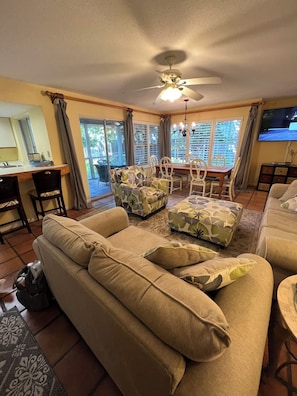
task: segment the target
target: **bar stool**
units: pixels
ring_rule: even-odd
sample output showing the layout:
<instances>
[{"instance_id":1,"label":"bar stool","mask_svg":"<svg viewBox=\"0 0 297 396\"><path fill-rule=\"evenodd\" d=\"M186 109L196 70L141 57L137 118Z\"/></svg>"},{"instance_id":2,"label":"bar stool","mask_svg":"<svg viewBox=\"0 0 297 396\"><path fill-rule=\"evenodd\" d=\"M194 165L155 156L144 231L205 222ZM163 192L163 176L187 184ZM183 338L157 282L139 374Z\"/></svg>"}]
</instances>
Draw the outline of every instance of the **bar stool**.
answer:
<instances>
[{"instance_id":1,"label":"bar stool","mask_svg":"<svg viewBox=\"0 0 297 396\"><path fill-rule=\"evenodd\" d=\"M1 213L13 210L17 210L19 216L17 219L1 224L3 226L19 221L23 222L21 226L9 230L2 233L0 231L0 241L3 245L4 243L3 235L16 230L26 227L29 233L32 233L31 229L26 216L23 206L20 194L17 176L4 176L0 178L0 213Z\"/></svg>"},{"instance_id":2,"label":"bar stool","mask_svg":"<svg viewBox=\"0 0 297 396\"><path fill-rule=\"evenodd\" d=\"M65 206L62 192L61 183L61 170L50 170L43 170L32 174L33 181L35 186L35 191L32 191L29 193L36 215L38 221L40 214L43 218L47 212L55 211L59 211L56 213L67 217L66 207ZM50 200L54 200L57 206L54 206L53 208L45 210L43 204L44 201L48 201ZM39 202L40 209L38 211L37 202Z\"/></svg>"}]
</instances>

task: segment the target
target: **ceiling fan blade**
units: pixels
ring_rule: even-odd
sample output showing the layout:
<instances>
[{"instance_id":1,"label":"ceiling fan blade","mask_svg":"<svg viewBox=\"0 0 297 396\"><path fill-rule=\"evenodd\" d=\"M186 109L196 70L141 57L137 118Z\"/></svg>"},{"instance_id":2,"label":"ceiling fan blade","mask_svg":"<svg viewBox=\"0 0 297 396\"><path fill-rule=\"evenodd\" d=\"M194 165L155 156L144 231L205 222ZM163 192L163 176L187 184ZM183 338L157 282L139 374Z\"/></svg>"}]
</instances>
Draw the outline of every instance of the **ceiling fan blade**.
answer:
<instances>
[{"instance_id":1,"label":"ceiling fan blade","mask_svg":"<svg viewBox=\"0 0 297 396\"><path fill-rule=\"evenodd\" d=\"M184 88L179 88L182 90L182 94L186 96L191 98L192 99L197 101L202 99L204 96L202 94L198 93L191 89L186 87L182 87Z\"/></svg>"},{"instance_id":2,"label":"ceiling fan blade","mask_svg":"<svg viewBox=\"0 0 297 396\"><path fill-rule=\"evenodd\" d=\"M179 84L184 85L197 85L216 84L220 84L222 81L220 77L200 77L202 78L197 78L185 79L181 80Z\"/></svg>"},{"instance_id":3,"label":"ceiling fan blade","mask_svg":"<svg viewBox=\"0 0 297 396\"><path fill-rule=\"evenodd\" d=\"M162 85L152 86L139 89L135 90L137 91L141 91L146 90L159 88L159 89L164 87L166 85L164 84Z\"/></svg>"},{"instance_id":4,"label":"ceiling fan blade","mask_svg":"<svg viewBox=\"0 0 297 396\"><path fill-rule=\"evenodd\" d=\"M161 102L161 96L163 92L164 92L166 88L162 90L154 101L154 102L152 103L157 104Z\"/></svg>"}]
</instances>

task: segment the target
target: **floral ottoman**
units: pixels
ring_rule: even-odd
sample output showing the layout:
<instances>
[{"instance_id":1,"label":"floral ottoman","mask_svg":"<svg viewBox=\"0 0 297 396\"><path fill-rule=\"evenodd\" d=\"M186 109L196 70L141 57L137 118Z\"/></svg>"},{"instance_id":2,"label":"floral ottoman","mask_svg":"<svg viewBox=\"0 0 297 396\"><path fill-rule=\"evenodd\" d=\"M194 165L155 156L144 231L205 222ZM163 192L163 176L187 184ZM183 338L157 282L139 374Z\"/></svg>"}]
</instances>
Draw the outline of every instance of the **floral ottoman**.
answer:
<instances>
[{"instance_id":1,"label":"floral ottoman","mask_svg":"<svg viewBox=\"0 0 297 396\"><path fill-rule=\"evenodd\" d=\"M197 238L212 242L225 247L228 246L239 222L243 211L243 206L239 203L194 195L191 195L177 204L168 211L168 223L171 229L187 233Z\"/></svg>"}]
</instances>

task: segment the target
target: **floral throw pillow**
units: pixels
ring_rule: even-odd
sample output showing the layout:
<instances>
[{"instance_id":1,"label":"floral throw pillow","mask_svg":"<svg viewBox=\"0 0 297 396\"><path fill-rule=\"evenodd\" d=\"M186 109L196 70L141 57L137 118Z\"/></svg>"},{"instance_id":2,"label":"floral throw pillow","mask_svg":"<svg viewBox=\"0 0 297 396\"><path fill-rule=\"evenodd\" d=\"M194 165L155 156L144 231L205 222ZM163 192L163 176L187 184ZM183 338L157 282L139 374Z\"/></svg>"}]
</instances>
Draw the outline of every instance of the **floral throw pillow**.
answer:
<instances>
[{"instance_id":1,"label":"floral throw pillow","mask_svg":"<svg viewBox=\"0 0 297 396\"><path fill-rule=\"evenodd\" d=\"M297 210L297 194L296 196L292 198L287 200L287 201L282 203L281 206L282 208L291 210L296 212Z\"/></svg>"},{"instance_id":2,"label":"floral throw pillow","mask_svg":"<svg viewBox=\"0 0 297 396\"><path fill-rule=\"evenodd\" d=\"M195 286L201 290L207 292L213 291L219 289L232 283L236 280L245 275L256 263L255 261L247 258L215 258L215 259L206 261L202 263L181 268L177 268L172 271L174 275Z\"/></svg>"}]
</instances>

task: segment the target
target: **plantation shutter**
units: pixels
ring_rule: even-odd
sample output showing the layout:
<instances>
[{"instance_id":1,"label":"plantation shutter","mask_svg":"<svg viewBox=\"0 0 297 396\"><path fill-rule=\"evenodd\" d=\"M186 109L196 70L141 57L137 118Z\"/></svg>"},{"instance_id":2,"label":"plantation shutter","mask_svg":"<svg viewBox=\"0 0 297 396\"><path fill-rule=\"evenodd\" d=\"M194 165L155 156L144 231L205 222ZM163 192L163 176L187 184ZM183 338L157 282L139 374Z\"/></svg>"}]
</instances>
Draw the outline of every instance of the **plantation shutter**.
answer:
<instances>
[{"instance_id":1,"label":"plantation shutter","mask_svg":"<svg viewBox=\"0 0 297 396\"><path fill-rule=\"evenodd\" d=\"M208 164L209 153L211 141L210 142L211 136L211 132L212 122L200 122L195 124L195 131L193 135L191 132L190 143L190 148L189 152L197 158L201 158Z\"/></svg>"},{"instance_id":2,"label":"plantation shutter","mask_svg":"<svg viewBox=\"0 0 297 396\"><path fill-rule=\"evenodd\" d=\"M183 136L182 133L177 130L173 130L175 129L173 127L171 130L171 158L173 162L177 162L178 163L182 162L183 158L185 157L186 151L186 143L187 145L186 137Z\"/></svg>"},{"instance_id":3,"label":"plantation shutter","mask_svg":"<svg viewBox=\"0 0 297 396\"><path fill-rule=\"evenodd\" d=\"M214 139L212 154L212 156L216 154L223 154L226 159L226 165L230 166L234 165L235 161L238 142L241 124L241 120L229 120L225 121L219 121L215 122Z\"/></svg>"},{"instance_id":4,"label":"plantation shutter","mask_svg":"<svg viewBox=\"0 0 297 396\"><path fill-rule=\"evenodd\" d=\"M134 150L135 164L139 165L143 165L148 163L148 157L147 136L147 126L143 124L134 124Z\"/></svg>"},{"instance_id":5,"label":"plantation shutter","mask_svg":"<svg viewBox=\"0 0 297 396\"><path fill-rule=\"evenodd\" d=\"M156 155L159 160L160 158L160 140L159 127L157 126L150 125L149 128L150 136L149 155Z\"/></svg>"}]
</instances>

